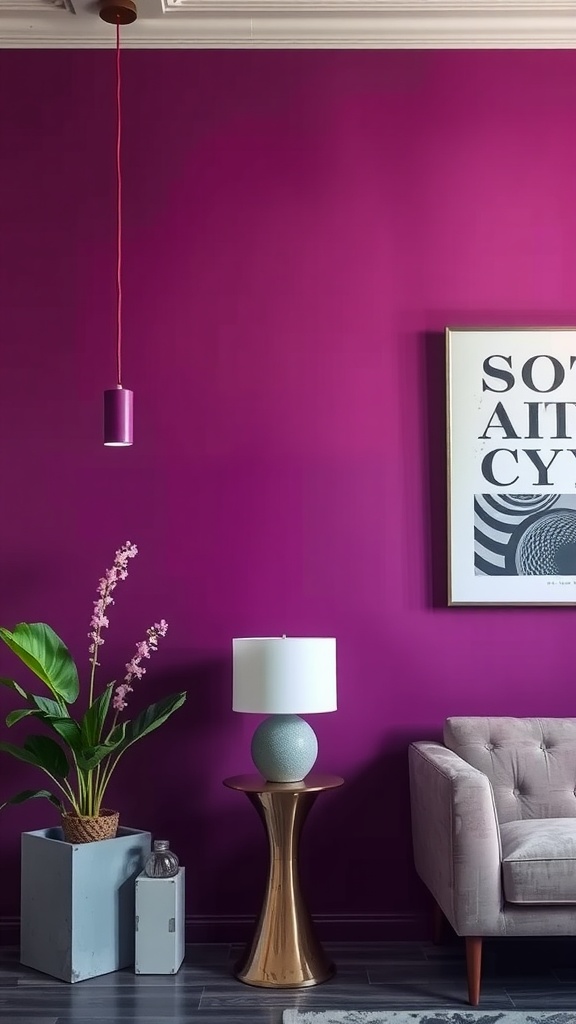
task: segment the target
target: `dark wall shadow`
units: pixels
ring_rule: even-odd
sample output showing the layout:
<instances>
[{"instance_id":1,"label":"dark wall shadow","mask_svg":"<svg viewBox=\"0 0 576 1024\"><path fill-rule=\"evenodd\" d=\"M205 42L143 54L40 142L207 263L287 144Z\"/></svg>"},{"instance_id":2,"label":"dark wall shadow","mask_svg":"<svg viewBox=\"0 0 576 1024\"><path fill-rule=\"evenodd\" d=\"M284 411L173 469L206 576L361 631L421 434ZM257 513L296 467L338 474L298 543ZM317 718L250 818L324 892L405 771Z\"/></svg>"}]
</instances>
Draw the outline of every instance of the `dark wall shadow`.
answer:
<instances>
[{"instance_id":1,"label":"dark wall shadow","mask_svg":"<svg viewBox=\"0 0 576 1024\"><path fill-rule=\"evenodd\" d=\"M429 508L429 518L424 547L429 553L427 569L428 596L430 605L435 608L446 608L448 599L448 516L447 493L447 432L445 332L426 332L422 337L423 353L423 389L422 402L425 412L422 422L424 427L423 449L427 465L427 489Z\"/></svg>"},{"instance_id":2,"label":"dark wall shadow","mask_svg":"<svg viewBox=\"0 0 576 1024\"><path fill-rule=\"evenodd\" d=\"M302 843L302 874L313 912L323 915L328 908L345 923L351 906L359 912L358 937L374 939L405 938L425 938L429 932L429 899L415 872L412 853L408 767L408 745L415 738L440 739L440 734L432 736L424 727L414 726L407 730L394 730L384 735L380 754L366 767L347 781L342 789L319 799L311 815ZM351 921L346 936L355 929ZM368 919L374 914L373 925Z\"/></svg>"}]
</instances>

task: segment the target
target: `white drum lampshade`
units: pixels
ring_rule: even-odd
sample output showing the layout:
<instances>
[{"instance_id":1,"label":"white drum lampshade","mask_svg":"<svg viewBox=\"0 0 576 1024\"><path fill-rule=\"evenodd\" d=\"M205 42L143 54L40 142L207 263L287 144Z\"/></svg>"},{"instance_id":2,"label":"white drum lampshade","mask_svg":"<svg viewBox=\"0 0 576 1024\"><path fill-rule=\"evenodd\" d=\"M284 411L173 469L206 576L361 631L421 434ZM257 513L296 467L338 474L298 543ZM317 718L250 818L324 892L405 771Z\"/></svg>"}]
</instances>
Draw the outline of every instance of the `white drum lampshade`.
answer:
<instances>
[{"instance_id":1,"label":"white drum lampshade","mask_svg":"<svg viewBox=\"0 0 576 1024\"><path fill-rule=\"evenodd\" d=\"M283 637L237 638L233 640L233 711L272 715L257 728L252 741L252 757L257 767L269 782L300 782L311 769L317 757L317 740L312 728L298 715L335 711L337 706L336 689L336 638Z\"/></svg>"}]
</instances>

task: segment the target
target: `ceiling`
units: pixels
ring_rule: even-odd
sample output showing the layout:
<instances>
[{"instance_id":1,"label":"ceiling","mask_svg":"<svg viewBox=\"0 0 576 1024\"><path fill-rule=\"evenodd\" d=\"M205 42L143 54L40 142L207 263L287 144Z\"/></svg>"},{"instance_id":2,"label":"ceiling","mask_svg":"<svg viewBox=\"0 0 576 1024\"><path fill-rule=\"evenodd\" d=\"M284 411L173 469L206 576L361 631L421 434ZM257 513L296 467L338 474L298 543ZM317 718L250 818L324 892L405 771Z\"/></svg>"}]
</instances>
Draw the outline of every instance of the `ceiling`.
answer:
<instances>
[{"instance_id":1,"label":"ceiling","mask_svg":"<svg viewBox=\"0 0 576 1024\"><path fill-rule=\"evenodd\" d=\"M138 0L138 21L122 30L122 48L384 48L570 48L576 46L576 0ZM114 29L98 19L98 0L0 0L0 48L100 48L114 45Z\"/></svg>"}]
</instances>

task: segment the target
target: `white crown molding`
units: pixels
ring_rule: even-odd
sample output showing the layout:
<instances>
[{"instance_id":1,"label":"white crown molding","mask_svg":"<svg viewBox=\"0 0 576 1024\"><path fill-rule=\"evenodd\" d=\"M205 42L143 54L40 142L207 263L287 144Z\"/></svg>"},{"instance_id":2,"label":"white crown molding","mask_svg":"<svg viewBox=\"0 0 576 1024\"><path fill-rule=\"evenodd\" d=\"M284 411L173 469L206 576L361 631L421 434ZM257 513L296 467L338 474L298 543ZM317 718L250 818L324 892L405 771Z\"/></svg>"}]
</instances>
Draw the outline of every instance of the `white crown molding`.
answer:
<instances>
[{"instance_id":1,"label":"white crown molding","mask_svg":"<svg viewBox=\"0 0 576 1024\"><path fill-rule=\"evenodd\" d=\"M319 49L360 48L364 49L569 48L576 46L576 0L394 0L138 0L139 20L123 31L123 48L312 48ZM106 48L114 45L113 32L97 17L93 0L0 0L0 48Z\"/></svg>"}]
</instances>

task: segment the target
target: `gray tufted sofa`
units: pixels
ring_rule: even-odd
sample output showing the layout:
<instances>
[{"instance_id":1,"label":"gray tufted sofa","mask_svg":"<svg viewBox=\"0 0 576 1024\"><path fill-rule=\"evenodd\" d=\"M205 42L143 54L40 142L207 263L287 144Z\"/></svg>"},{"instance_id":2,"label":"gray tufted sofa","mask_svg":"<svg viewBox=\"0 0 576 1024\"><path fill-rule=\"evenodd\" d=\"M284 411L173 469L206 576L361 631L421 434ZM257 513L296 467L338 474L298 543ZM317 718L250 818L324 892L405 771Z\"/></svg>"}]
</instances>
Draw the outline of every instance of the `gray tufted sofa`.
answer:
<instances>
[{"instance_id":1,"label":"gray tufted sofa","mask_svg":"<svg viewBox=\"0 0 576 1024\"><path fill-rule=\"evenodd\" d=\"M576 935L576 719L461 717L445 720L444 744L422 741L410 744L409 757L413 844L416 870L457 934L466 937L469 1001L477 1006L480 995L482 936L551 936Z\"/></svg>"}]
</instances>

